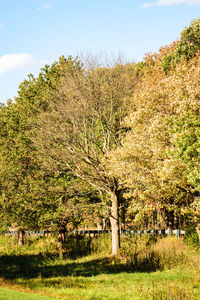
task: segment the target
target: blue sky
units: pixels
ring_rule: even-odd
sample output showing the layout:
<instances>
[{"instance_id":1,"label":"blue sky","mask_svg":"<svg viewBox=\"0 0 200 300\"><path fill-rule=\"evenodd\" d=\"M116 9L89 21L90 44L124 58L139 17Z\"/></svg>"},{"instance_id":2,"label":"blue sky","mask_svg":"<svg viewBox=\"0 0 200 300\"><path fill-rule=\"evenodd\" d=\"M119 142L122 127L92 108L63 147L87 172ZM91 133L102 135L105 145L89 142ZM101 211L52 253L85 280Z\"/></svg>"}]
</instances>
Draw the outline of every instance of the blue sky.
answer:
<instances>
[{"instance_id":1,"label":"blue sky","mask_svg":"<svg viewBox=\"0 0 200 300\"><path fill-rule=\"evenodd\" d=\"M158 51L160 47L170 43L178 38L180 33L184 27L189 25L192 19L197 19L200 15L200 0L104 0L0 0L0 102L5 102L9 98L13 99L17 94L18 86L27 76L27 74L33 73L36 77L42 66L47 63L52 63L62 55L76 55L81 52L85 52L100 53L105 52L109 55L122 55L129 61L139 61L143 58L145 53L150 52Z\"/></svg>"}]
</instances>

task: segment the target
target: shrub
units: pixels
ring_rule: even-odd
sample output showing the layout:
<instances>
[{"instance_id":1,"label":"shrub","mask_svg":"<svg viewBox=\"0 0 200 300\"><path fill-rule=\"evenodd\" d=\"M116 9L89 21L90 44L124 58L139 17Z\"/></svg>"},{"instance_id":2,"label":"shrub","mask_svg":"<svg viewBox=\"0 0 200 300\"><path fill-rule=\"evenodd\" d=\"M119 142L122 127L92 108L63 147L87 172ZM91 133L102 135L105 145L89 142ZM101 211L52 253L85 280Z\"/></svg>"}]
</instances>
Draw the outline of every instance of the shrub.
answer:
<instances>
[{"instance_id":1,"label":"shrub","mask_svg":"<svg viewBox=\"0 0 200 300\"><path fill-rule=\"evenodd\" d=\"M101 253L105 255L109 255L112 247L111 246L111 235L107 234L100 235L102 236L92 238L91 243L91 253L96 253L101 254Z\"/></svg>"},{"instance_id":2,"label":"shrub","mask_svg":"<svg viewBox=\"0 0 200 300\"><path fill-rule=\"evenodd\" d=\"M120 255L122 259L123 260L124 260L126 264L130 265L133 269L143 271L150 271L155 270L159 268L159 259L156 255L152 248L152 247L156 242L159 238L152 235L141 235L143 236L136 235L133 237L134 236L130 236L126 235L128 236L123 236L121 244Z\"/></svg>"},{"instance_id":3,"label":"shrub","mask_svg":"<svg viewBox=\"0 0 200 300\"><path fill-rule=\"evenodd\" d=\"M197 248L197 249L200 248L200 243L199 239L195 226L194 226L190 228L186 231L186 236L184 238L184 242L188 245L192 247Z\"/></svg>"}]
</instances>

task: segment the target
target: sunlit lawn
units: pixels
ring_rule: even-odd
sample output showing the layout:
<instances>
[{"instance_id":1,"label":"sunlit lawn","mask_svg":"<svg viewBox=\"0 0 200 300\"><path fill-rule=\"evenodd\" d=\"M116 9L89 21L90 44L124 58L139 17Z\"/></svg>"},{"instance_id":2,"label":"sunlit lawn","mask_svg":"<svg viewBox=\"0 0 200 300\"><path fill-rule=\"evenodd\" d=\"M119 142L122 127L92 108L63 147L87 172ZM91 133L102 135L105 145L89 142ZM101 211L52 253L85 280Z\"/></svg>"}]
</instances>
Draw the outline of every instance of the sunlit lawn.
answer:
<instances>
[{"instance_id":1,"label":"sunlit lawn","mask_svg":"<svg viewBox=\"0 0 200 300\"><path fill-rule=\"evenodd\" d=\"M148 271L142 270L135 264L126 264L124 260L118 259L99 253L88 254L81 257L60 256L55 253L46 252L42 253L35 249L35 255L31 247L24 253L18 253L1 254L0 259L0 285L9 289L14 289L23 292L29 292L40 295L44 295L56 298L65 299L141 299L178 299L199 300L200 290L200 273L198 270L198 254L191 253L191 263L187 263L188 256L191 252L180 242L166 240L163 245L159 245L158 250L161 249L171 243L171 247L175 244L178 252L168 259L174 260L172 267L159 269L155 270L153 260L152 267ZM34 298L34 295L22 295L8 294L6 298L0 289L0 299L22 299L32 300L41 298ZM175 249L170 248L165 250L172 253ZM170 264L170 262L165 261L165 264ZM144 270L146 265L141 265Z\"/></svg>"},{"instance_id":2,"label":"sunlit lawn","mask_svg":"<svg viewBox=\"0 0 200 300\"><path fill-rule=\"evenodd\" d=\"M33 295L29 293L24 293L16 291L3 288L0 288L0 299L3 300L51 300L54 298L47 297L45 296Z\"/></svg>"}]
</instances>

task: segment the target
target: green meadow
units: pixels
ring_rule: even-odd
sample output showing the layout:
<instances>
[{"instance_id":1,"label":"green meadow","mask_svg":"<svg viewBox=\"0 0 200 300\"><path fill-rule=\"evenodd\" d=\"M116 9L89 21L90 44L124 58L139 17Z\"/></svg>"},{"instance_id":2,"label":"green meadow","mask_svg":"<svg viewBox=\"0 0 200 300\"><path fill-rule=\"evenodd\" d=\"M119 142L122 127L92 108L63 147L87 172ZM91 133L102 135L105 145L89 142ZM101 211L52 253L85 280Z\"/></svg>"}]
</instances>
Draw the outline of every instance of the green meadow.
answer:
<instances>
[{"instance_id":1,"label":"green meadow","mask_svg":"<svg viewBox=\"0 0 200 300\"><path fill-rule=\"evenodd\" d=\"M3 300L50 300L54 298L46 297L47 296L32 295L29 293L22 293L17 291L11 290L4 288L0 288L0 299Z\"/></svg>"},{"instance_id":2,"label":"green meadow","mask_svg":"<svg viewBox=\"0 0 200 300\"><path fill-rule=\"evenodd\" d=\"M90 239L86 237L69 237L62 252L56 248L56 241L54 237L28 240L24 247L17 246L14 238L2 237L0 245L0 299L18 299L37 300L58 299L133 299L137 300L150 299L194 299L198 300L200 293L200 282L199 261L198 252L193 248L187 246L181 238L178 242L175 238L170 238L138 237L133 238L127 237L123 237L122 242L122 248L118 256L113 257L109 255L111 245L110 236L104 236Z\"/></svg>"}]
</instances>

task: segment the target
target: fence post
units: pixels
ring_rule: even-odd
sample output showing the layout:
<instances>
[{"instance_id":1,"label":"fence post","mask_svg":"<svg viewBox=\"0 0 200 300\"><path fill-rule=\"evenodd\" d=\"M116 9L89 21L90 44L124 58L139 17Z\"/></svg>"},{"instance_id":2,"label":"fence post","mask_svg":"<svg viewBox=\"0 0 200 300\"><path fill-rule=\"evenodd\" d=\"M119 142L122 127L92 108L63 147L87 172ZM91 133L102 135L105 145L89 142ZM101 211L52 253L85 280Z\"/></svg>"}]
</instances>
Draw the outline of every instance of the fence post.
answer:
<instances>
[{"instance_id":1,"label":"fence post","mask_svg":"<svg viewBox=\"0 0 200 300\"><path fill-rule=\"evenodd\" d=\"M177 240L179 240L180 234L179 228L178 230L177 228L176 233Z\"/></svg>"}]
</instances>

